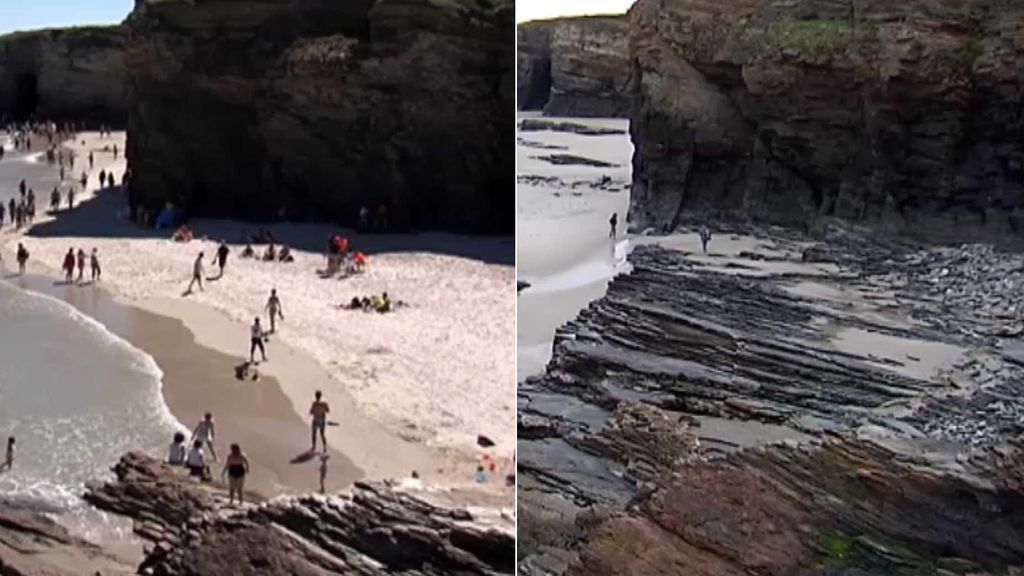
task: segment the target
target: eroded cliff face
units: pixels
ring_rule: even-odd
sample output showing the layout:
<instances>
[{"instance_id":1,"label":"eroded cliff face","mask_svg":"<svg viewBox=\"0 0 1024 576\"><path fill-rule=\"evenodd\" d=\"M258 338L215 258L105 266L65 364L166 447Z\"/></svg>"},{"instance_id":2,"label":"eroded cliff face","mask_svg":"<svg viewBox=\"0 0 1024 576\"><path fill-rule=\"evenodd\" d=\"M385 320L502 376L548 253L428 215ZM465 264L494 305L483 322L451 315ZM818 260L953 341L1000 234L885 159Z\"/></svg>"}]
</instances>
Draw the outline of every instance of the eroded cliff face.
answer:
<instances>
[{"instance_id":1,"label":"eroded cliff face","mask_svg":"<svg viewBox=\"0 0 1024 576\"><path fill-rule=\"evenodd\" d=\"M631 71L628 48L628 20L623 16L591 16L524 23L518 26L518 105L521 110L543 110L545 115L576 117L628 117L631 107Z\"/></svg>"},{"instance_id":2,"label":"eroded cliff face","mask_svg":"<svg viewBox=\"0 0 1024 576\"><path fill-rule=\"evenodd\" d=\"M0 117L21 121L30 117L68 119L115 123L122 123L127 115L124 87L125 67L124 60L125 30L116 27L88 27L15 33L0 37Z\"/></svg>"},{"instance_id":3,"label":"eroded cliff face","mask_svg":"<svg viewBox=\"0 0 1024 576\"><path fill-rule=\"evenodd\" d=\"M1024 4L1016 1L915 1L896 3L875 0L760 2L749 0L640 0L631 11L631 46L638 83L632 129L636 149L631 214L633 229L673 227L682 214L749 219L803 225L823 215L868 222L939 238L1002 237L1021 234L1024 166L1021 58L1024 54Z\"/></svg>"},{"instance_id":4,"label":"eroded cliff face","mask_svg":"<svg viewBox=\"0 0 1024 576\"><path fill-rule=\"evenodd\" d=\"M168 200L193 215L259 218L311 218L354 224L360 207L387 204L396 228L508 233L513 229L513 118L513 10L511 1L455 0L260 1L241 3L210 0L196 2L140 0L130 18L129 81L131 100L127 153L133 175L133 195L142 208L158 211Z\"/></svg>"}]
</instances>

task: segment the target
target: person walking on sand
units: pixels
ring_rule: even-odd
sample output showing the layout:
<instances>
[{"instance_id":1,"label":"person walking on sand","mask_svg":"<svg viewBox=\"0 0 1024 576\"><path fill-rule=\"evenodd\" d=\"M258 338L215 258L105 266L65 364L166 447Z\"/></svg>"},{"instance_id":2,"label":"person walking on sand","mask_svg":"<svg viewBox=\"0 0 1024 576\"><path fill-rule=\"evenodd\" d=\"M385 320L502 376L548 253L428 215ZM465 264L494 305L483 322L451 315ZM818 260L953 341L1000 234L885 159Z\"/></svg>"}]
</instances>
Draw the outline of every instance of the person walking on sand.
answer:
<instances>
[{"instance_id":1,"label":"person walking on sand","mask_svg":"<svg viewBox=\"0 0 1024 576\"><path fill-rule=\"evenodd\" d=\"M86 254L83 248L79 248L77 255L77 263L78 271L77 282L80 283L84 280L84 275L86 260Z\"/></svg>"},{"instance_id":2,"label":"person walking on sand","mask_svg":"<svg viewBox=\"0 0 1024 576\"><path fill-rule=\"evenodd\" d=\"M239 444L231 444L230 449L230 453L226 459L221 474L222 479L226 474L229 482L229 506L233 504L235 495L237 495L239 505L243 504L244 479L249 472L249 463L247 458L241 450Z\"/></svg>"},{"instance_id":3,"label":"person walking on sand","mask_svg":"<svg viewBox=\"0 0 1024 576\"><path fill-rule=\"evenodd\" d=\"M707 254L707 246L710 241L711 237L711 232L706 226L702 226L699 231L699 237L702 247L703 254Z\"/></svg>"},{"instance_id":4,"label":"person walking on sand","mask_svg":"<svg viewBox=\"0 0 1024 576\"><path fill-rule=\"evenodd\" d=\"M90 169L91 171L94 167L94 155L92 151L91 150L88 157Z\"/></svg>"},{"instance_id":5,"label":"person walking on sand","mask_svg":"<svg viewBox=\"0 0 1024 576\"><path fill-rule=\"evenodd\" d=\"M201 251L194 262L192 276L190 283L186 292L186 294L191 294L193 286L197 283L201 291L204 291L203 282L203 275L204 271L203 266L204 253Z\"/></svg>"},{"instance_id":6,"label":"person walking on sand","mask_svg":"<svg viewBox=\"0 0 1024 576\"><path fill-rule=\"evenodd\" d=\"M311 405L309 412L311 416L311 452L316 452L316 441L317 433L319 430L323 452L327 453L327 447L325 433L327 415L330 411L328 403L322 400L322 391L316 390L314 402Z\"/></svg>"},{"instance_id":7,"label":"person walking on sand","mask_svg":"<svg viewBox=\"0 0 1024 576\"><path fill-rule=\"evenodd\" d=\"M102 272L98 256L98 250L94 247L91 252L90 258L91 278L92 282L96 282L100 280Z\"/></svg>"},{"instance_id":8,"label":"person walking on sand","mask_svg":"<svg viewBox=\"0 0 1024 576\"><path fill-rule=\"evenodd\" d=\"M68 210L72 210L74 208L75 190L73 184L69 189L67 194ZM84 191L84 184L83 189Z\"/></svg>"},{"instance_id":9,"label":"person walking on sand","mask_svg":"<svg viewBox=\"0 0 1024 576\"><path fill-rule=\"evenodd\" d=\"M214 263L218 265L219 271L218 279L224 275L224 271L230 251L226 243L222 241L219 245L215 254Z\"/></svg>"},{"instance_id":10,"label":"person walking on sand","mask_svg":"<svg viewBox=\"0 0 1024 576\"><path fill-rule=\"evenodd\" d=\"M69 248L69 250L65 256L62 267L65 273L65 283L70 285L73 281L75 264L76 260L74 250L73 248Z\"/></svg>"},{"instance_id":11,"label":"person walking on sand","mask_svg":"<svg viewBox=\"0 0 1024 576\"><path fill-rule=\"evenodd\" d=\"M280 300L277 295L276 289L272 289L270 296L264 309L268 312L270 321L270 334L276 334L276 318L283 320L283 314Z\"/></svg>"},{"instance_id":12,"label":"person walking on sand","mask_svg":"<svg viewBox=\"0 0 1024 576\"><path fill-rule=\"evenodd\" d=\"M617 223L618 219L617 217L617 213L613 213L609 220L610 229L609 236L611 238L617 238Z\"/></svg>"},{"instance_id":13,"label":"person walking on sand","mask_svg":"<svg viewBox=\"0 0 1024 576\"><path fill-rule=\"evenodd\" d=\"M9 217L12 224L16 223L15 222L16 212L16 202L12 197L9 202Z\"/></svg>"},{"instance_id":14,"label":"person walking on sand","mask_svg":"<svg viewBox=\"0 0 1024 576\"><path fill-rule=\"evenodd\" d=\"M259 317L256 317L251 328L250 362L255 362L254 354L258 348L261 353L262 359L265 363L267 360L264 344L264 332L260 323Z\"/></svg>"},{"instance_id":15,"label":"person walking on sand","mask_svg":"<svg viewBox=\"0 0 1024 576\"><path fill-rule=\"evenodd\" d=\"M0 466L0 471L10 471L13 467L15 444L15 438L12 436L8 438L6 448L4 463Z\"/></svg>"},{"instance_id":16,"label":"person walking on sand","mask_svg":"<svg viewBox=\"0 0 1024 576\"><path fill-rule=\"evenodd\" d=\"M27 249L22 245L24 244L19 243L17 249L16 258L18 263L19 269L19 274L24 275L26 270L26 265L29 258L29 253Z\"/></svg>"},{"instance_id":17,"label":"person walking on sand","mask_svg":"<svg viewBox=\"0 0 1024 576\"><path fill-rule=\"evenodd\" d=\"M204 444L209 450L213 460L217 461L217 455L214 447L215 437L215 426L211 412L207 412L201 421L197 424L192 433L190 441L193 442L201 448Z\"/></svg>"}]
</instances>

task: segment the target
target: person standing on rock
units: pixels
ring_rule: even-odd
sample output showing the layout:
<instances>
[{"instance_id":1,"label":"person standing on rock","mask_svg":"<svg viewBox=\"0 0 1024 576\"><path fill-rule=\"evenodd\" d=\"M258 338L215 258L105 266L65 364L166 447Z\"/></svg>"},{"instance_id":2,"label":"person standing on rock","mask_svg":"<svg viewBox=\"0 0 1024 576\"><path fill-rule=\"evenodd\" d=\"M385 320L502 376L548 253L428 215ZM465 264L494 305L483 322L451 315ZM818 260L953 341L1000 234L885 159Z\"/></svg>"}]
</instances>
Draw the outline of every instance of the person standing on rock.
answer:
<instances>
[{"instance_id":1,"label":"person standing on rock","mask_svg":"<svg viewBox=\"0 0 1024 576\"><path fill-rule=\"evenodd\" d=\"M224 275L224 271L230 251L226 243L222 241L219 245L215 254L214 263L218 265L219 271L218 279Z\"/></svg>"},{"instance_id":2,"label":"person standing on rock","mask_svg":"<svg viewBox=\"0 0 1024 576\"><path fill-rule=\"evenodd\" d=\"M711 239L711 232L706 226L702 226L699 231L699 237L702 247L703 254L707 254L707 247Z\"/></svg>"},{"instance_id":3,"label":"person standing on rock","mask_svg":"<svg viewBox=\"0 0 1024 576\"><path fill-rule=\"evenodd\" d=\"M193 447L189 451L186 461L190 476L198 478L202 481L209 479L209 473L202 450L202 442L197 440L193 443Z\"/></svg>"},{"instance_id":4,"label":"person standing on rock","mask_svg":"<svg viewBox=\"0 0 1024 576\"><path fill-rule=\"evenodd\" d=\"M617 217L617 213L613 213L609 220L610 229L609 236L611 238L617 238L617 223L618 219Z\"/></svg>"},{"instance_id":5,"label":"person standing on rock","mask_svg":"<svg viewBox=\"0 0 1024 576\"><path fill-rule=\"evenodd\" d=\"M311 452L316 452L316 443L317 433L319 430L323 452L327 452L325 432L327 416L330 411L328 403L322 400L322 392L318 390L315 393L315 399L311 406L309 413L311 416Z\"/></svg>"},{"instance_id":6,"label":"person standing on rock","mask_svg":"<svg viewBox=\"0 0 1024 576\"><path fill-rule=\"evenodd\" d=\"M207 412L201 421L197 424L192 433L191 441L201 449L204 444L209 450L214 461L218 460L214 446L215 438L215 426L211 412Z\"/></svg>"},{"instance_id":7,"label":"person standing on rock","mask_svg":"<svg viewBox=\"0 0 1024 576\"><path fill-rule=\"evenodd\" d=\"M249 472L249 463L247 458L241 450L239 444L231 444L230 449L230 453L226 459L221 474L222 479L226 474L229 484L229 506L233 504L235 495L237 495L239 505L243 505L243 494L245 477Z\"/></svg>"},{"instance_id":8,"label":"person standing on rock","mask_svg":"<svg viewBox=\"0 0 1024 576\"><path fill-rule=\"evenodd\" d=\"M280 300L277 295L276 289L272 289L270 296L268 299L265 309L268 312L270 321L270 334L276 334L276 318L279 317L283 321L283 314Z\"/></svg>"},{"instance_id":9,"label":"person standing on rock","mask_svg":"<svg viewBox=\"0 0 1024 576\"><path fill-rule=\"evenodd\" d=\"M204 271L203 266L204 253L201 251L194 262L191 281L185 294L191 294L194 286L197 282L201 292L204 291L203 282L203 275Z\"/></svg>"}]
</instances>

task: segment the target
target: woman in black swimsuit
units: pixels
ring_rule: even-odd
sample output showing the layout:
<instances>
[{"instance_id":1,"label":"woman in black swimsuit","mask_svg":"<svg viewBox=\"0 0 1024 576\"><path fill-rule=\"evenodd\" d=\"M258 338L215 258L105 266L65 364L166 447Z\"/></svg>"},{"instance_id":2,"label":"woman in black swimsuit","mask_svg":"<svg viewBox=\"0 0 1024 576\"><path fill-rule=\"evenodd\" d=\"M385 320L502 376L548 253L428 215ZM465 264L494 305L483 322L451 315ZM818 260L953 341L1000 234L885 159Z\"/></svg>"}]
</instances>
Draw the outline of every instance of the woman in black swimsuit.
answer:
<instances>
[{"instance_id":1,"label":"woman in black swimsuit","mask_svg":"<svg viewBox=\"0 0 1024 576\"><path fill-rule=\"evenodd\" d=\"M233 504L235 495L237 492L239 505L243 503L244 480L249 471L249 463L246 457L242 452L238 444L231 444L230 449L230 453L226 460L221 474L222 478L227 474L229 481L229 505Z\"/></svg>"}]
</instances>

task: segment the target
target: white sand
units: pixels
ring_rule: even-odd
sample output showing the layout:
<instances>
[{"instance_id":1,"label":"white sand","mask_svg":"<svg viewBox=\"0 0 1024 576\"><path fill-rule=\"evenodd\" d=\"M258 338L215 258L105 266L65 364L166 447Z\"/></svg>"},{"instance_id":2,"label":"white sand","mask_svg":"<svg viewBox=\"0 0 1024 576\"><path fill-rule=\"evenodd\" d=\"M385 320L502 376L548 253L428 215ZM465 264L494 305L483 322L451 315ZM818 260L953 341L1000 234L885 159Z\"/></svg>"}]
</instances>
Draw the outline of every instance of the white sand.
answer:
<instances>
[{"instance_id":1,"label":"white sand","mask_svg":"<svg viewBox=\"0 0 1024 576\"><path fill-rule=\"evenodd\" d=\"M285 318L267 349L270 360L262 369L281 378L282 387L304 419L310 399L308 386L291 380L274 362L284 350L279 343L309 354L332 374L334 388L324 390L326 396L351 394L359 408L400 435L443 449L473 454L477 435L484 434L496 442L495 455L511 456L515 444L514 267L473 259L417 251L417 247L428 244L440 252L457 253L468 245L479 245L478 253L511 251L511 241L440 234L352 238L356 250L369 245L370 265L365 275L341 281L318 279L316 271L325 265L322 254L293 248L295 263L266 263L238 258L243 247L237 243L242 229L255 230L255 226L226 221L190 221L197 236L212 239L183 244L149 236L114 214L125 206L104 196L92 206L109 205L109 209L89 209L87 226L69 235L8 239L4 256L11 262L17 241L24 241L32 254L29 271L54 275L68 247L99 248L105 286L127 302L184 320L202 343L236 343L234 350L241 358L248 355L248 326L255 315L267 320L263 309L271 288L278 289ZM195 256L204 251L208 277L216 272L210 264L220 237L233 244L225 278L207 284L205 291L188 296L188 306L180 306ZM284 224L269 227L277 238L318 250L337 229L326 225ZM387 316L339 310L338 303L386 291L409 306ZM196 322L193 303L217 310L233 320L229 333L203 334L213 323ZM68 145L79 153L78 174L88 150L115 143L123 150L123 133L101 141L95 134L86 134ZM124 159L114 161L110 154L97 153L95 172L113 169L119 180L124 168ZM73 213L60 218L59 225L86 217ZM387 246L390 252L374 253L373 245ZM329 427L329 435L340 435L339 429ZM42 202L48 201L48 191L41 192Z\"/></svg>"}]
</instances>

